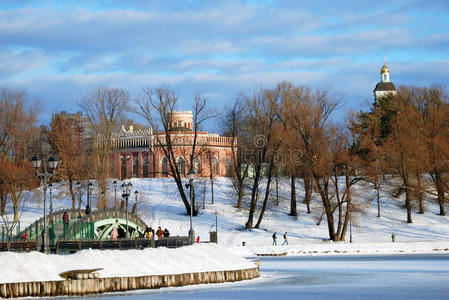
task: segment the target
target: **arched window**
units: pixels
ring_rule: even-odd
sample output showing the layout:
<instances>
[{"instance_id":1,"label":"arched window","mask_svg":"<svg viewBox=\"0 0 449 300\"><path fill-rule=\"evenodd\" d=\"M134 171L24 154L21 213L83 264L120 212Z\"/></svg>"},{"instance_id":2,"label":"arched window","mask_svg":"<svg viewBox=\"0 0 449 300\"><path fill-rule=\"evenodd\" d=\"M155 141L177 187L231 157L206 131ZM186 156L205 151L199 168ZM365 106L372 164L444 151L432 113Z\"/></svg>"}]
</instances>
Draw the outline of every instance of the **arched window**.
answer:
<instances>
[{"instance_id":1,"label":"arched window","mask_svg":"<svg viewBox=\"0 0 449 300\"><path fill-rule=\"evenodd\" d=\"M146 155L143 160L143 177L148 177L149 174L148 169L149 171L148 165L149 161L148 163L148 158Z\"/></svg>"},{"instance_id":2,"label":"arched window","mask_svg":"<svg viewBox=\"0 0 449 300\"><path fill-rule=\"evenodd\" d=\"M120 173L121 177L120 179L122 180L126 178L127 174L127 156L125 155L123 156L121 156L121 171Z\"/></svg>"},{"instance_id":3,"label":"arched window","mask_svg":"<svg viewBox=\"0 0 449 300\"><path fill-rule=\"evenodd\" d=\"M197 157L196 157L193 162L193 171L195 174L199 174L201 173L200 164L200 159Z\"/></svg>"},{"instance_id":4,"label":"arched window","mask_svg":"<svg viewBox=\"0 0 449 300\"><path fill-rule=\"evenodd\" d=\"M133 167L133 177L139 177L139 160L137 156L134 160Z\"/></svg>"},{"instance_id":5,"label":"arched window","mask_svg":"<svg viewBox=\"0 0 449 300\"><path fill-rule=\"evenodd\" d=\"M178 171L181 175L185 175L185 161L183 157L179 157L177 160L177 167Z\"/></svg>"},{"instance_id":6,"label":"arched window","mask_svg":"<svg viewBox=\"0 0 449 300\"><path fill-rule=\"evenodd\" d=\"M384 81L388 80L387 79L387 75L385 73L384 75Z\"/></svg>"},{"instance_id":7,"label":"arched window","mask_svg":"<svg viewBox=\"0 0 449 300\"><path fill-rule=\"evenodd\" d=\"M226 176L230 177L232 173L231 170L231 160L228 156L228 158L226 158Z\"/></svg>"},{"instance_id":8,"label":"arched window","mask_svg":"<svg viewBox=\"0 0 449 300\"><path fill-rule=\"evenodd\" d=\"M214 155L212 160L213 174L216 175L218 174L218 160L216 156Z\"/></svg>"},{"instance_id":9,"label":"arched window","mask_svg":"<svg viewBox=\"0 0 449 300\"><path fill-rule=\"evenodd\" d=\"M162 173L163 175L167 175L168 173L168 161L166 157L164 156L162 159Z\"/></svg>"}]
</instances>

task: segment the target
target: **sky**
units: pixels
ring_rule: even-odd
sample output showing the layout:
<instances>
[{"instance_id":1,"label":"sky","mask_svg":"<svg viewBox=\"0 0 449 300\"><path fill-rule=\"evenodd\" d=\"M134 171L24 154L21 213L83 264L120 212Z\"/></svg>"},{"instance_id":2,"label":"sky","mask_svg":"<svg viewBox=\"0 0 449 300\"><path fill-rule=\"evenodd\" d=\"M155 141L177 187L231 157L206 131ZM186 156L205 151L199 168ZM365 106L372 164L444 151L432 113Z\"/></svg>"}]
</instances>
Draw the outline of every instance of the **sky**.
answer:
<instances>
[{"instance_id":1,"label":"sky","mask_svg":"<svg viewBox=\"0 0 449 300\"><path fill-rule=\"evenodd\" d=\"M433 84L447 85L449 76L449 1L388 0L366 1L295 1L291 0L271 1L195 1L187 0L153 1L116 0L100 1L33 1L1 0L0 6L0 87L26 90L29 99L39 99L44 106L39 122L49 122L52 113L61 111L76 112L80 109L77 103L87 92L101 85L126 89L133 99L142 93L143 87L170 86L179 96L179 110L190 109L195 93L200 92L208 96L210 107L220 109L234 100L239 93L249 93L257 87L273 88L278 82L286 80L298 85L331 89L345 99L337 118L341 118L347 110L366 109L373 99L373 90L380 77L379 73L385 58L390 71L390 79L396 86L403 85L427 86Z\"/></svg>"}]
</instances>

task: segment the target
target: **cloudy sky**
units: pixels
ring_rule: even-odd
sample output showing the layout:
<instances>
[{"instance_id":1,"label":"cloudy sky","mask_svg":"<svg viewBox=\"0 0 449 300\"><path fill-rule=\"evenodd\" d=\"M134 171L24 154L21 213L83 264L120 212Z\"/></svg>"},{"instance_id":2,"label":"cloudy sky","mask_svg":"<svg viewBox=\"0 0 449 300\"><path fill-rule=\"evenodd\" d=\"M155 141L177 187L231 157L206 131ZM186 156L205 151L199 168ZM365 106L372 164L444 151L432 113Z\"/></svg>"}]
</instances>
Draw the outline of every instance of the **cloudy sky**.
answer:
<instances>
[{"instance_id":1,"label":"cloudy sky","mask_svg":"<svg viewBox=\"0 0 449 300\"><path fill-rule=\"evenodd\" d=\"M51 112L64 110L72 112L79 110L76 103L87 91L101 84L127 89L132 96L138 95L144 86L155 87L166 83L180 95L180 109L189 109L195 92L200 91L209 95L211 106L222 108L225 103L233 100L238 93L251 91L256 86L273 87L278 81L287 80L295 84L330 88L344 96L346 109L360 109L367 100L372 101L372 90L380 78L379 72L385 56L390 70L390 79L397 85L429 85L435 83L447 85L449 76L449 1L416 0L336 1L236 1L232 0L212 1L167 0L163 1L33 1L1 0L0 8L0 87L19 88L26 90L29 98L41 100L45 105L45 111L41 117L42 122L48 122Z\"/></svg>"}]
</instances>

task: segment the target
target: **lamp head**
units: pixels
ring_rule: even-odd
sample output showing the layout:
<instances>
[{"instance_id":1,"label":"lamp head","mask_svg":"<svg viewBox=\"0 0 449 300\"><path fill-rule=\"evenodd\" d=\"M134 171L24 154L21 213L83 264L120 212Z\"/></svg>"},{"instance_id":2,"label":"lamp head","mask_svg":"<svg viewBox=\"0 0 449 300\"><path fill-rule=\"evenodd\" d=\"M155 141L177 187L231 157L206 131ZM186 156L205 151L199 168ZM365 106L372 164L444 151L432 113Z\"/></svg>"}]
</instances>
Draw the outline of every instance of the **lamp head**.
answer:
<instances>
[{"instance_id":1,"label":"lamp head","mask_svg":"<svg viewBox=\"0 0 449 300\"><path fill-rule=\"evenodd\" d=\"M51 169L56 169L59 161L53 156L51 156L48 160L49 165Z\"/></svg>"},{"instance_id":2,"label":"lamp head","mask_svg":"<svg viewBox=\"0 0 449 300\"><path fill-rule=\"evenodd\" d=\"M52 183L50 183L48 184L48 188L50 191L54 188L53 187Z\"/></svg>"},{"instance_id":3,"label":"lamp head","mask_svg":"<svg viewBox=\"0 0 449 300\"><path fill-rule=\"evenodd\" d=\"M42 161L41 160L38 156L36 156L36 155L32 157L31 161L33 165L34 168L37 169L40 167Z\"/></svg>"},{"instance_id":4,"label":"lamp head","mask_svg":"<svg viewBox=\"0 0 449 300\"><path fill-rule=\"evenodd\" d=\"M122 189L124 194L127 194L128 192L127 184L126 183L122 183L121 186Z\"/></svg>"}]
</instances>

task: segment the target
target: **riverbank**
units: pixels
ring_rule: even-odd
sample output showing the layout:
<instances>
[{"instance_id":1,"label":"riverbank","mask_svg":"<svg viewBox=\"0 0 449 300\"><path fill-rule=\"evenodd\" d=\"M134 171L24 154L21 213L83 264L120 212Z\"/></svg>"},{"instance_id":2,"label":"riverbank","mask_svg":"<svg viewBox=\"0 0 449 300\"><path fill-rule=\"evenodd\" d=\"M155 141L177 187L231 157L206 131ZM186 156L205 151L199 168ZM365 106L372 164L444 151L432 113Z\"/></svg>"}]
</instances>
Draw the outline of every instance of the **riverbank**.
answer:
<instances>
[{"instance_id":1,"label":"riverbank","mask_svg":"<svg viewBox=\"0 0 449 300\"><path fill-rule=\"evenodd\" d=\"M300 245L296 244L292 245L276 246L262 246L258 245L252 246L236 246L229 249L237 255L249 257L260 255L277 255L286 253L287 256L315 256L338 255L384 255L407 254L449 254L449 240L447 241L409 242L382 242L374 243L362 242L364 243L356 242L352 243L346 242L337 242L325 241L313 243L307 243Z\"/></svg>"}]
</instances>

